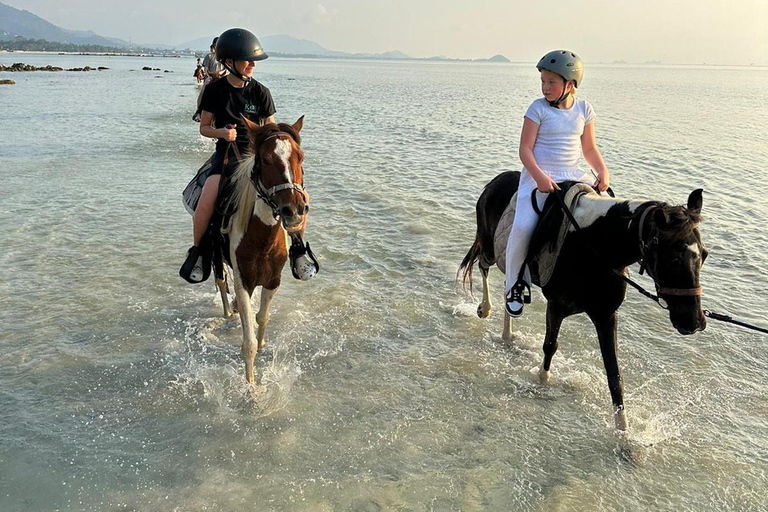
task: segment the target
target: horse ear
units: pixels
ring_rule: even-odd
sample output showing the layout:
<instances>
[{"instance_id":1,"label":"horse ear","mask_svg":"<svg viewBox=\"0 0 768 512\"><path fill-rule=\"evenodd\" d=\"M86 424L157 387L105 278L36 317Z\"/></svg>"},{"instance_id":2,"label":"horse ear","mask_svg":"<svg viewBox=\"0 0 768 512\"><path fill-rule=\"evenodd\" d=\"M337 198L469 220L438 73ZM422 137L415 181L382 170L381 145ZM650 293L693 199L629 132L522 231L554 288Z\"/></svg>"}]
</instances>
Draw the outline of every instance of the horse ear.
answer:
<instances>
[{"instance_id":1,"label":"horse ear","mask_svg":"<svg viewBox=\"0 0 768 512\"><path fill-rule=\"evenodd\" d=\"M653 218L657 226L661 229L665 229L668 225L669 221L666 213L660 208L657 208L653 213Z\"/></svg>"},{"instance_id":2,"label":"horse ear","mask_svg":"<svg viewBox=\"0 0 768 512\"><path fill-rule=\"evenodd\" d=\"M690 193L687 204L687 209L692 212L697 214L701 212L703 201L702 192L703 194L703 189L697 189Z\"/></svg>"},{"instance_id":3,"label":"horse ear","mask_svg":"<svg viewBox=\"0 0 768 512\"><path fill-rule=\"evenodd\" d=\"M302 115L292 126L297 133L302 129L303 125L303 123L304 115Z\"/></svg>"},{"instance_id":4,"label":"horse ear","mask_svg":"<svg viewBox=\"0 0 768 512\"><path fill-rule=\"evenodd\" d=\"M246 127L249 131L253 131L258 129L260 127L259 126L248 119L242 114L240 115L241 119L244 123Z\"/></svg>"}]
</instances>

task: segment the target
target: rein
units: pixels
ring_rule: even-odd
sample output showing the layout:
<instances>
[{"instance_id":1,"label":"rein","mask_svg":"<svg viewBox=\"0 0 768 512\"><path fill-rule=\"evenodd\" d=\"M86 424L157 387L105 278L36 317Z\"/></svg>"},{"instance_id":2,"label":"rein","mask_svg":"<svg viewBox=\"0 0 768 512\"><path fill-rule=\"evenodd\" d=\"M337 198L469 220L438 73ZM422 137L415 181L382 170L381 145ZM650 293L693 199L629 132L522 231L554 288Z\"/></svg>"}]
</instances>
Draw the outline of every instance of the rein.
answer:
<instances>
[{"instance_id":1,"label":"rein","mask_svg":"<svg viewBox=\"0 0 768 512\"><path fill-rule=\"evenodd\" d=\"M668 309L661 301L660 295L675 296L700 296L702 292L701 285L695 288L685 289L668 288L659 286L653 273L648 269L649 276L653 279L657 289L657 295L653 294L625 275L611 268L612 272L625 282L633 287L643 295L654 301L663 309ZM641 215L638 227L638 236L640 243L641 261L640 274L646 266L647 259L646 255L658 241L658 227L652 232L653 237L647 244L643 239L642 235L644 222L649 212L657 208L657 205L649 205ZM768 329L757 326L735 319L730 316L703 309L704 315L708 318L741 326L753 330L768 334ZM559 205L577 232L582 229L561 196L555 190L555 195ZM597 254L596 249L591 249Z\"/></svg>"},{"instance_id":2,"label":"rein","mask_svg":"<svg viewBox=\"0 0 768 512\"><path fill-rule=\"evenodd\" d=\"M657 294L653 294L627 276L615 269L609 268L613 273L622 280L634 288L644 296L654 301L663 309L669 309L661 302L660 293L661 289L652 274L649 270L649 274L653 279L657 289ZM556 198L560 207L576 231L580 231L581 227L564 201L560 194L555 191L553 194ZM643 251L649 249L648 245L642 240L642 228L641 230L640 243L642 248L645 244L645 249L641 248L641 256ZM648 208L643 213L641 220L641 229L642 223L647 213ZM641 269L644 267L644 256L641 262ZM593 252L597 253L596 249L592 248ZM699 286L699 294L701 293Z\"/></svg>"},{"instance_id":3,"label":"rein","mask_svg":"<svg viewBox=\"0 0 768 512\"><path fill-rule=\"evenodd\" d=\"M287 132L279 131L271 134L264 138L260 143L255 152L254 167L250 177L251 181L255 188L259 199L263 200L271 209L275 219L279 219L280 215L277 205L272 198L279 192L283 190L295 190L301 193L305 201L308 201L306 191L303 186L290 181L266 189L261 181L261 163L259 157L259 150L262 144L271 139L280 137L284 135L290 137L293 141L293 136ZM302 177L303 175L303 167L302 169Z\"/></svg>"}]
</instances>

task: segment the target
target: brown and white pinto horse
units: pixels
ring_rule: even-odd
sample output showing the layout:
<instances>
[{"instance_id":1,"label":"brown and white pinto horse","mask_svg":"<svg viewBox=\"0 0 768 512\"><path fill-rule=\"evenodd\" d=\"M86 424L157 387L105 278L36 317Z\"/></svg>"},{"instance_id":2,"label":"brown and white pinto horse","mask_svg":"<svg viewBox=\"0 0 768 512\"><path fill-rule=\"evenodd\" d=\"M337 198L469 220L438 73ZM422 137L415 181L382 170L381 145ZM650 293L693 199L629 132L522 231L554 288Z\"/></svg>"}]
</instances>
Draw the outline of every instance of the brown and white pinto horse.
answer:
<instances>
[{"instance_id":1,"label":"brown and white pinto horse","mask_svg":"<svg viewBox=\"0 0 768 512\"><path fill-rule=\"evenodd\" d=\"M309 197L303 186L303 152L300 147L300 131L303 125L303 116L292 125L282 123L259 126L243 118L251 141L249 154L241 161L231 178L234 196L235 210L223 232L229 239L229 251L223 255L233 270L235 294L234 305L240 316L243 332L242 356L245 360L246 378L249 384L254 385L254 360L257 353L264 345L265 332L270 316L270 305L281 283L282 270L289 256L287 241L289 237L303 246L303 238L309 205ZM226 276L216 281L222 296L225 316L231 316L233 312L227 300ZM254 317L250 298L257 286L262 286L259 308ZM255 334L254 318L258 328Z\"/></svg>"},{"instance_id":2,"label":"brown and white pinto horse","mask_svg":"<svg viewBox=\"0 0 768 512\"><path fill-rule=\"evenodd\" d=\"M617 360L617 311L625 298L627 283L618 276L629 265L639 261L655 283L658 296L666 302L670 321L680 334L689 335L706 328L706 321L701 306L700 270L707 254L699 229L702 205L702 189L690 193L686 206L676 206L657 201L625 200L585 195L571 213L581 229L571 228L566 237L551 278L542 290L547 301L546 314L546 332L543 347L544 357L539 376L542 383L549 382L551 361L558 348L558 334L564 318L585 312L595 326L614 408L615 427L625 431L628 425L624 407L623 384ZM497 260L493 242L497 226L519 183L520 172L514 171L500 174L487 184L476 205L477 229L474 243L460 265L466 283L471 283L472 267L477 262L482 275L483 300L478 307L478 316L484 318L490 316L491 304L488 282L489 269ZM510 319L505 314L503 339L511 340ZM535 260L530 262L532 273L536 274Z\"/></svg>"}]
</instances>

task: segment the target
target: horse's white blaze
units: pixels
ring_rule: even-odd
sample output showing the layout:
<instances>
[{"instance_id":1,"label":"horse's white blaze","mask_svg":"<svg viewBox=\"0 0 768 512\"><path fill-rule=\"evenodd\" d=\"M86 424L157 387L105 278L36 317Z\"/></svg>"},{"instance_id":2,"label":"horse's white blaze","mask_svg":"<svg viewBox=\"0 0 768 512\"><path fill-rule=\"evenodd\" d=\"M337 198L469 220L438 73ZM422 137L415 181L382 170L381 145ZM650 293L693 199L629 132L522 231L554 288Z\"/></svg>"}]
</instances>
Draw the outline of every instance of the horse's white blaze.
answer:
<instances>
[{"instance_id":1,"label":"horse's white blaze","mask_svg":"<svg viewBox=\"0 0 768 512\"><path fill-rule=\"evenodd\" d=\"M698 256L700 256L700 250L697 244L694 243L687 246L687 250L691 251L693 253Z\"/></svg>"},{"instance_id":2,"label":"horse's white blaze","mask_svg":"<svg viewBox=\"0 0 768 512\"><path fill-rule=\"evenodd\" d=\"M275 154L283 162L283 175L286 179L286 183L293 183L290 162L290 157L292 150L291 144L289 140L281 139L276 140Z\"/></svg>"}]
</instances>

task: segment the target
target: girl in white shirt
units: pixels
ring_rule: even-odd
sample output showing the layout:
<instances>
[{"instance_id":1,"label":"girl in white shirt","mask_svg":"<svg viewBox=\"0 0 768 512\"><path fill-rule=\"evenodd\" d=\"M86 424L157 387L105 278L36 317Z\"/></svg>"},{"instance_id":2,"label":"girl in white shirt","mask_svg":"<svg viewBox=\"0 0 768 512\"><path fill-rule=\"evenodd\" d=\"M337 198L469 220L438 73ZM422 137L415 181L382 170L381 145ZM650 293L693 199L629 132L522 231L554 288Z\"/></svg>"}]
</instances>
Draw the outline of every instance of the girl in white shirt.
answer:
<instances>
[{"instance_id":1,"label":"girl in white shirt","mask_svg":"<svg viewBox=\"0 0 768 512\"><path fill-rule=\"evenodd\" d=\"M591 105L584 100L575 98L575 89L582 83L583 71L582 61L575 53L565 50L556 50L548 53L538 62L537 67L541 74L541 88L543 96L532 103L526 112L520 140L519 155L524 166L519 184L514 223L508 239L506 254L506 313L513 318L522 315L525 294L530 285L524 281L522 269L527 254L529 242L538 220L532 206L531 195L535 189L539 209L543 207L548 193L559 189L557 183L569 180L589 183L603 193L610 185L609 172L596 145L594 127L594 113ZM596 180L578 166L581 152L586 161L597 174Z\"/></svg>"}]
</instances>

